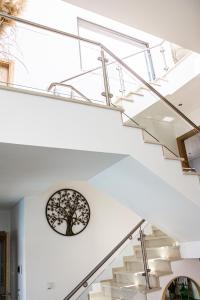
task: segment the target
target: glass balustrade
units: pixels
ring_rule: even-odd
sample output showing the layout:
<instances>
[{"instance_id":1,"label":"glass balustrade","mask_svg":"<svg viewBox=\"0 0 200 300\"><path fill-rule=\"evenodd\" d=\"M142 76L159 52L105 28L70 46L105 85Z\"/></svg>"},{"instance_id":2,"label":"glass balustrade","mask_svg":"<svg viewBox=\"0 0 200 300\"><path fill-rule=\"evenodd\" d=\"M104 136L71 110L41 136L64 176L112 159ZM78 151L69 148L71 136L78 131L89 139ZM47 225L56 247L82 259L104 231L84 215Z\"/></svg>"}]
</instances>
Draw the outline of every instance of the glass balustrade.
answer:
<instances>
[{"instance_id":1,"label":"glass balustrade","mask_svg":"<svg viewBox=\"0 0 200 300\"><path fill-rule=\"evenodd\" d=\"M200 59L198 54L194 54L181 48L164 41L157 45L138 51L133 47L133 54L130 47L124 57L121 49L119 57L97 42L91 41L50 29L17 20L14 29L9 27L0 38L0 60L10 62L9 68L3 64L1 85L8 85L33 92L37 91L66 99L76 100L123 108L123 123L128 126L141 126L144 141L152 144L160 143L163 147L163 151L166 158L182 159L182 164L186 171L191 167L185 154L184 149L180 149L177 139L189 132L198 128L199 105L195 96L188 101L193 87L192 83L185 84L189 78L185 76L188 65L192 65L190 79L194 77L198 72ZM186 89L184 94L180 91L181 81ZM189 60L183 60L189 55L191 56ZM173 72L176 62L178 66Z\"/></svg>"},{"instance_id":2,"label":"glass balustrade","mask_svg":"<svg viewBox=\"0 0 200 300\"><path fill-rule=\"evenodd\" d=\"M144 266L142 257L142 253L140 240L140 234L139 230L133 234L127 242L123 244L123 245L94 275L81 289L75 296L74 294L74 299L84 300L89 299L89 300L104 299L113 299L113 298L126 300L130 299L139 300L146 300L148 291L147 285L144 274ZM149 225L145 224L142 228L143 232L147 232L151 229ZM150 284L154 285L154 288L158 283L158 281L154 282L150 278Z\"/></svg>"}]
</instances>

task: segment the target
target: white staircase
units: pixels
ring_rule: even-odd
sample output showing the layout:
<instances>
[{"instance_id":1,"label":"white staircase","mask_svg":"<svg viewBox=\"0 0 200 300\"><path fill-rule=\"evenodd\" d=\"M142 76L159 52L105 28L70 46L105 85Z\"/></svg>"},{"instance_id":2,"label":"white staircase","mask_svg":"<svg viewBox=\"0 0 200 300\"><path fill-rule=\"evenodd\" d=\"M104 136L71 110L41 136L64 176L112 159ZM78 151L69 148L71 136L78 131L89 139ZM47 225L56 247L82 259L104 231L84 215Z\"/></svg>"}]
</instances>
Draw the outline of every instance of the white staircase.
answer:
<instances>
[{"instance_id":1,"label":"white staircase","mask_svg":"<svg viewBox=\"0 0 200 300\"><path fill-rule=\"evenodd\" d=\"M198 260L186 260L186 266L187 270L184 271L185 260L181 259L179 247L176 242L161 231L155 227L152 227L152 234L145 237L145 241L148 260L148 264L150 271L149 276L151 289L147 289L144 273L144 268L142 259L141 248L140 244L133 246L133 255L123 257L123 266L112 268L112 273L113 275L111 279L105 279L93 284L89 294L89 300L103 300L122 299L126 300L133 299L139 300L148 299L160 300L165 289L170 280L176 276L183 276L189 273L190 277L198 281L199 279L196 273L197 269L194 267L194 263L199 269L199 264ZM183 267L174 270L174 263L178 263ZM168 279L163 281L162 278Z\"/></svg>"},{"instance_id":2,"label":"white staircase","mask_svg":"<svg viewBox=\"0 0 200 300\"><path fill-rule=\"evenodd\" d=\"M196 53L189 52L160 78L158 78L154 81L149 84L163 95L168 97L172 103L177 104L175 99L171 95L175 94L177 90L179 90L185 85L192 80L197 77L200 73L199 63L200 59L200 55ZM123 97L119 97L113 100L113 103L122 107L129 116L133 117L138 115L140 118L144 115L143 111L147 111L150 107L154 105L161 100L156 96L145 86L141 84L140 85L136 85L135 89L129 90L126 93ZM185 111L186 115L190 115L190 111ZM181 98L177 100L181 102ZM153 106L150 110L152 111Z\"/></svg>"}]
</instances>

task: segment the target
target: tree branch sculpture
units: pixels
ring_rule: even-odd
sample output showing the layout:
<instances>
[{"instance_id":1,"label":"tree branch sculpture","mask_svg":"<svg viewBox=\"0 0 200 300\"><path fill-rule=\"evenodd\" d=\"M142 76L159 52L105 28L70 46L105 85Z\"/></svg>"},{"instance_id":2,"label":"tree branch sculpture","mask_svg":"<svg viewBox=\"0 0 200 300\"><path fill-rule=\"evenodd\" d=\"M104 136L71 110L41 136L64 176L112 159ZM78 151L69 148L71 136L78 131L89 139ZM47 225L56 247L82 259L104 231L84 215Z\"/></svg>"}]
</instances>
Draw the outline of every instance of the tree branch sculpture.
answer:
<instances>
[{"instance_id":1,"label":"tree branch sculpture","mask_svg":"<svg viewBox=\"0 0 200 300\"><path fill-rule=\"evenodd\" d=\"M46 208L46 212L47 220L50 226L57 232L63 235L68 236L72 236L77 234L84 230L88 223L90 218L90 210L89 205L87 201L84 196L79 193L79 192L72 189L62 189L53 194L49 199Z\"/></svg>"}]
</instances>

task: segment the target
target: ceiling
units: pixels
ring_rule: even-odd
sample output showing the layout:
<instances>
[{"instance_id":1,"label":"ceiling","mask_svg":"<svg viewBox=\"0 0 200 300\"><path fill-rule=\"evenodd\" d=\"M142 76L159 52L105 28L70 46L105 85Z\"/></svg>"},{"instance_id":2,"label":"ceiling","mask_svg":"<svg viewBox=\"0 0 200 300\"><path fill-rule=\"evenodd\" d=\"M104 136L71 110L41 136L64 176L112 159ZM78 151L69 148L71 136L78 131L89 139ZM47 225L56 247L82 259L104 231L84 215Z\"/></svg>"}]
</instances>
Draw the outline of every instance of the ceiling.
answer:
<instances>
[{"instance_id":1,"label":"ceiling","mask_svg":"<svg viewBox=\"0 0 200 300\"><path fill-rule=\"evenodd\" d=\"M171 101L171 102L177 106L180 103L184 104L180 107L177 107L186 114L188 114L187 115L191 113L195 110L200 108L200 95L199 91L200 83L200 75L198 75L187 83L187 84L184 85L174 93L172 93L174 94L166 97Z\"/></svg>"},{"instance_id":2,"label":"ceiling","mask_svg":"<svg viewBox=\"0 0 200 300\"><path fill-rule=\"evenodd\" d=\"M9 207L24 197L39 192L46 190L50 186L61 181L83 180L87 180L126 156L121 155L104 153L59 149L11 144L0 143L0 207Z\"/></svg>"},{"instance_id":3,"label":"ceiling","mask_svg":"<svg viewBox=\"0 0 200 300\"><path fill-rule=\"evenodd\" d=\"M172 124L176 130L174 131L175 136L179 136L193 129L193 127L187 123L162 101L158 101L153 104L144 110L140 113L134 118L141 126L148 125L148 123L143 123L153 119L158 122L162 122L164 126ZM200 110L200 96L199 92L200 80L200 75L198 75L171 95L167 95L166 98L176 107L187 116L195 123L198 125L200 125L196 119L193 116L194 113ZM165 120L166 117L171 119L172 122Z\"/></svg>"},{"instance_id":4,"label":"ceiling","mask_svg":"<svg viewBox=\"0 0 200 300\"><path fill-rule=\"evenodd\" d=\"M64 0L64 1L89 10L104 16L144 31L179 45L185 48L198 52L200 52L200 44L199 40L200 32L200 20L199 16L200 12L200 0L170 0L166 1L162 0L150 0L152 1L142 0L139 1L135 0L113 0L92 0Z\"/></svg>"}]
</instances>

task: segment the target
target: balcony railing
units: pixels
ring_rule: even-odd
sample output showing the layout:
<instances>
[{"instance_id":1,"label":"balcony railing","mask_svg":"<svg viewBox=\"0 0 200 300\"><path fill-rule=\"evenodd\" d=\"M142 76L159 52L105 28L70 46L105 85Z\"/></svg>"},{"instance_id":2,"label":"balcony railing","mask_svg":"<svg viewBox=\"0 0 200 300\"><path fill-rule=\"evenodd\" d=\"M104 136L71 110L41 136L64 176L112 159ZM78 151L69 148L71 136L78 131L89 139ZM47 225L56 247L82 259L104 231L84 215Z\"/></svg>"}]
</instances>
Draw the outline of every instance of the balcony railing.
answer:
<instances>
[{"instance_id":1,"label":"balcony railing","mask_svg":"<svg viewBox=\"0 0 200 300\"><path fill-rule=\"evenodd\" d=\"M6 19L12 19L15 23L15 34L14 39L12 30L8 27L5 35L0 36L3 41L4 49L1 49L1 56L14 61L14 70L11 81L6 85L27 89L38 90L47 93L60 96L66 99L78 99L89 102L94 102L109 106L116 106L120 105L124 109L123 118L123 122L127 125L143 128L144 138L147 142L163 144L165 157L170 158L179 159L179 155L177 147L176 138L186 132L193 130L200 132L199 128L195 122L165 96L160 92L160 86L166 83L167 79L163 77L169 67L174 65L171 60L164 56L164 52L170 53L168 49L164 51L165 47L170 47L169 43L163 43L153 48L121 59L104 45L98 42L56 29L15 17L0 13L0 16ZM146 54L151 54L155 70L159 64L165 72L159 81L149 82L147 65L145 60ZM87 71L80 74L79 55L79 48L81 44L82 50L82 59L84 59ZM8 52L7 45L11 45ZM134 71L134 66L139 72Z\"/></svg>"}]
</instances>

